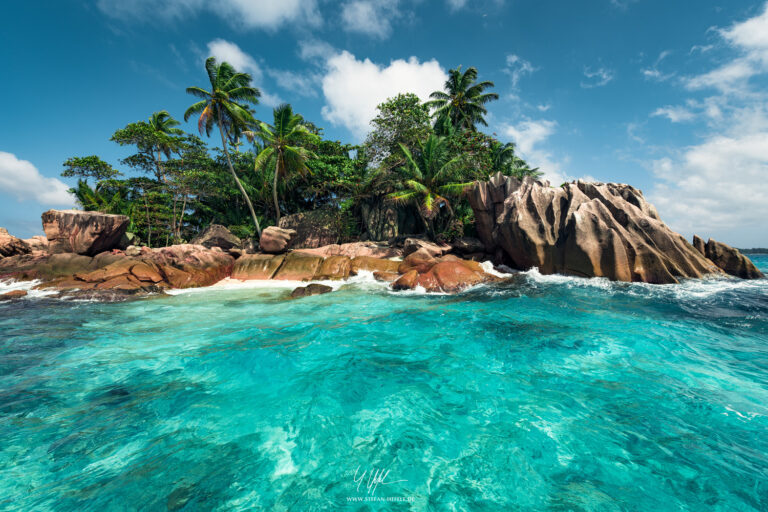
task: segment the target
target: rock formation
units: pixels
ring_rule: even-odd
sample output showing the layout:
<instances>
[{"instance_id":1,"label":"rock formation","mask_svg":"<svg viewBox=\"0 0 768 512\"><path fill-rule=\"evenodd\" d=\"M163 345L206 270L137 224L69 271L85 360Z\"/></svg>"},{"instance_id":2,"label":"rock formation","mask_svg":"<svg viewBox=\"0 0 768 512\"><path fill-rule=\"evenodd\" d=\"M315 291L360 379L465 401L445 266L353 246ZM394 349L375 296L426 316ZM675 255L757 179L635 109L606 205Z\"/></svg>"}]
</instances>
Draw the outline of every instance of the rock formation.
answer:
<instances>
[{"instance_id":1,"label":"rock formation","mask_svg":"<svg viewBox=\"0 0 768 512\"><path fill-rule=\"evenodd\" d=\"M705 245L703 240L695 234L693 240L693 245L699 252L725 272L730 275L744 279L756 279L764 277L751 260L736 249L723 243L715 241L710 238Z\"/></svg>"},{"instance_id":2,"label":"rock formation","mask_svg":"<svg viewBox=\"0 0 768 512\"><path fill-rule=\"evenodd\" d=\"M291 229L284 229L279 227L271 226L263 230L259 241L260 247L263 252L275 254L284 252L290 247L292 240L297 234L295 230Z\"/></svg>"},{"instance_id":3,"label":"rock formation","mask_svg":"<svg viewBox=\"0 0 768 512\"><path fill-rule=\"evenodd\" d=\"M291 298L300 298L323 294L332 292L333 288L329 286L318 283L312 283L307 286L303 287L299 287L293 290L291 294Z\"/></svg>"},{"instance_id":4,"label":"rock formation","mask_svg":"<svg viewBox=\"0 0 768 512\"><path fill-rule=\"evenodd\" d=\"M680 235L668 228L660 219L654 207L646 202L640 191L628 185L576 182L557 187L528 178L523 181L497 174L488 181L476 184L469 196L475 216L478 234L489 253L500 251L504 262L516 269L525 270L536 267L544 274L559 273L587 277L603 277L619 281L634 281L660 284L677 283L680 278L695 278L722 272Z\"/></svg>"},{"instance_id":5,"label":"rock formation","mask_svg":"<svg viewBox=\"0 0 768 512\"><path fill-rule=\"evenodd\" d=\"M316 255L325 257L332 256L346 256L350 258L355 258L365 256L379 258L384 258L401 257L404 251L391 247L389 244L376 242L353 242L355 243L338 244L334 244L312 249L298 249L297 252Z\"/></svg>"},{"instance_id":6,"label":"rock formation","mask_svg":"<svg viewBox=\"0 0 768 512\"><path fill-rule=\"evenodd\" d=\"M294 214L282 217L278 224L280 228L294 230L295 234L291 241L290 248L316 248L340 242L341 235L340 215L338 211L327 209L319 209L313 211Z\"/></svg>"},{"instance_id":7,"label":"rock formation","mask_svg":"<svg viewBox=\"0 0 768 512\"><path fill-rule=\"evenodd\" d=\"M32 249L29 244L25 241L9 234L5 228L0 228L0 258L8 257L30 253Z\"/></svg>"},{"instance_id":8,"label":"rock formation","mask_svg":"<svg viewBox=\"0 0 768 512\"><path fill-rule=\"evenodd\" d=\"M241 247L242 241L234 235L224 226L216 224L210 224L201 235L192 240L191 244L202 245L208 248L218 247L227 252L231 249Z\"/></svg>"},{"instance_id":9,"label":"rock formation","mask_svg":"<svg viewBox=\"0 0 768 512\"><path fill-rule=\"evenodd\" d=\"M49 210L42 214L43 227L49 243L48 251L52 253L74 253L91 256L117 247L129 224L129 218L121 215L112 215L95 212L72 210Z\"/></svg>"}]
</instances>

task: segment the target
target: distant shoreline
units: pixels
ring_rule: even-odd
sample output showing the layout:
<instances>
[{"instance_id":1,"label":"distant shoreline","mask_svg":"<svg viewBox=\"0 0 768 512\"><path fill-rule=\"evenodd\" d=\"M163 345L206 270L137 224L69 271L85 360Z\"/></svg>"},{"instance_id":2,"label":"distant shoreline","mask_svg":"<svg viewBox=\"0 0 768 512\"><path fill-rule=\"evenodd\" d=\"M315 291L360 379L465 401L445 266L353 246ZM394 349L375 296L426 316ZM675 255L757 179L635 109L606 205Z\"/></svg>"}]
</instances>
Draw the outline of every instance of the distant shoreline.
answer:
<instances>
[{"instance_id":1,"label":"distant shoreline","mask_svg":"<svg viewBox=\"0 0 768 512\"><path fill-rule=\"evenodd\" d=\"M754 248L750 249L737 249L743 254L764 254L768 255L768 248Z\"/></svg>"}]
</instances>

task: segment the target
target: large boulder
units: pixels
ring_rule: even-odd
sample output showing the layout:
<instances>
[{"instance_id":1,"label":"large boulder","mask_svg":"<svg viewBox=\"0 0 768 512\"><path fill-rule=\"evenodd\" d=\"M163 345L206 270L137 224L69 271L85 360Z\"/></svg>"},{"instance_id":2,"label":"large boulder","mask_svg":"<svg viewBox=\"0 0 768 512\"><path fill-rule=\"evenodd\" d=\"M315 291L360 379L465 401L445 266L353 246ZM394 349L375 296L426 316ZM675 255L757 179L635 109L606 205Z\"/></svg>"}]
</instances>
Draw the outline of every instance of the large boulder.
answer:
<instances>
[{"instance_id":1,"label":"large boulder","mask_svg":"<svg viewBox=\"0 0 768 512\"><path fill-rule=\"evenodd\" d=\"M434 257L438 257L448 253L451 249L451 246L444 244L440 244L417 238L409 238L404 241L403 248L403 255L406 256L419 250L423 250L425 251Z\"/></svg>"},{"instance_id":2,"label":"large boulder","mask_svg":"<svg viewBox=\"0 0 768 512\"><path fill-rule=\"evenodd\" d=\"M236 260L231 278L242 280L268 280L273 278L285 259L285 255L255 254L248 254L242 256Z\"/></svg>"},{"instance_id":3,"label":"large boulder","mask_svg":"<svg viewBox=\"0 0 768 512\"><path fill-rule=\"evenodd\" d=\"M522 181L496 174L489 182L476 184L470 194L470 202L474 210L479 236L490 253L498 247L503 250L505 263L521 271L536 267L544 274L560 273L585 277L605 277L612 280L645 282L658 284L677 283L680 278L695 278L722 272L680 235L667 227L660 219L654 207L647 203L639 190L625 184L574 182L555 188L546 183L528 178Z\"/></svg>"},{"instance_id":4,"label":"large boulder","mask_svg":"<svg viewBox=\"0 0 768 512\"><path fill-rule=\"evenodd\" d=\"M428 263L415 267L404 267L401 276L392 283L392 289L397 290L406 290L421 287L428 292L456 293L472 286L485 283L495 282L500 279L485 272L479 263L448 256L437 260L433 258Z\"/></svg>"},{"instance_id":5,"label":"large boulder","mask_svg":"<svg viewBox=\"0 0 768 512\"><path fill-rule=\"evenodd\" d=\"M337 244L342 238L342 229L340 212L332 209L320 209L312 211L288 215L281 218L278 224L280 228L294 230L297 234L292 238L290 247L295 249L304 248L316 248L331 244Z\"/></svg>"},{"instance_id":6,"label":"large boulder","mask_svg":"<svg viewBox=\"0 0 768 512\"><path fill-rule=\"evenodd\" d=\"M202 245L208 248L219 247L225 251L242 246L242 241L225 227L218 224L211 224L197 237L190 243L195 244Z\"/></svg>"},{"instance_id":7,"label":"large boulder","mask_svg":"<svg viewBox=\"0 0 768 512\"><path fill-rule=\"evenodd\" d=\"M0 228L0 258L8 257L30 253L32 249L29 244L25 241L9 234L5 228Z\"/></svg>"},{"instance_id":8,"label":"large boulder","mask_svg":"<svg viewBox=\"0 0 768 512\"><path fill-rule=\"evenodd\" d=\"M187 244L182 244L154 250L141 259L154 263L160 270L166 282L173 288L185 288L209 286L231 275L234 265L234 258L220 250L209 249L201 245Z\"/></svg>"},{"instance_id":9,"label":"large boulder","mask_svg":"<svg viewBox=\"0 0 768 512\"><path fill-rule=\"evenodd\" d=\"M705 255L710 260L727 274L744 279L756 279L764 277L751 260L736 249L723 243L709 239L705 247Z\"/></svg>"},{"instance_id":10,"label":"large boulder","mask_svg":"<svg viewBox=\"0 0 768 512\"><path fill-rule=\"evenodd\" d=\"M314 278L318 280L334 280L345 279L354 273L352 271L351 259L346 256L329 256L323 260Z\"/></svg>"},{"instance_id":11,"label":"large boulder","mask_svg":"<svg viewBox=\"0 0 768 512\"><path fill-rule=\"evenodd\" d=\"M49 243L48 251L52 253L73 253L91 256L117 247L129 224L129 217L121 215L113 215L96 212L72 210L50 210L42 213L42 221L44 230Z\"/></svg>"},{"instance_id":12,"label":"large boulder","mask_svg":"<svg viewBox=\"0 0 768 512\"><path fill-rule=\"evenodd\" d=\"M317 274L320 267L324 260L322 257L294 252L290 252L285 258L283 263L272 279L279 280L309 281L314 279Z\"/></svg>"},{"instance_id":13,"label":"large boulder","mask_svg":"<svg viewBox=\"0 0 768 512\"><path fill-rule=\"evenodd\" d=\"M284 229L279 227L271 226L266 228L262 231L259 243L262 252L275 254L285 252L291 244L292 239L296 236L296 231L292 229Z\"/></svg>"}]
</instances>

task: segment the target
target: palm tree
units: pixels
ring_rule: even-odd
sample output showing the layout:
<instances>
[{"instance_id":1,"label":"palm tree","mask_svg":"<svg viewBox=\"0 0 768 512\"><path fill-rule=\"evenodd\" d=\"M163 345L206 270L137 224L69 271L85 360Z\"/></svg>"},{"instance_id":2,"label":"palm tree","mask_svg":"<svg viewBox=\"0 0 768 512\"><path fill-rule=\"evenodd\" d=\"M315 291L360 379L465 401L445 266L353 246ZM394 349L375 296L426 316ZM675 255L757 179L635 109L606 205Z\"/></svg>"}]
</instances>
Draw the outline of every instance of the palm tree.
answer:
<instances>
[{"instance_id":1,"label":"palm tree","mask_svg":"<svg viewBox=\"0 0 768 512\"><path fill-rule=\"evenodd\" d=\"M251 201L233 167L228 149L228 141L239 136L243 127L256 123L249 104L258 104L258 98L261 94L258 88L251 87L252 75L237 72L227 61L217 65L215 57L209 57L205 64L211 87L210 91L197 87L186 88L187 93L202 99L189 107L184 116L185 121L194 114L200 113L198 128L202 135L203 129L209 137L214 123L218 126L221 137L222 146L230 172L246 202L260 238L261 229Z\"/></svg>"},{"instance_id":2,"label":"palm tree","mask_svg":"<svg viewBox=\"0 0 768 512\"><path fill-rule=\"evenodd\" d=\"M483 116L487 114L485 104L499 98L499 94L483 92L487 89L494 86L494 82L486 81L475 83L479 72L472 66L462 73L461 66L449 71L449 78L445 83L445 91L435 91L429 96L433 99L425 104L430 107L436 109L434 113L436 128L440 128L449 122L453 127L463 130L474 130L476 124L488 126Z\"/></svg>"},{"instance_id":3,"label":"palm tree","mask_svg":"<svg viewBox=\"0 0 768 512\"><path fill-rule=\"evenodd\" d=\"M255 162L255 171L261 169L274 161L273 187L273 197L276 214L276 220L278 224L281 217L278 198L278 178L287 178L294 175L302 175L309 172L306 162L311 158L316 158L315 154L303 146L320 142L320 137L310 132L302 116L293 112L292 107L288 104L282 104L273 110L274 125L269 125L261 121L256 132L248 131L243 133L251 140L257 138L262 141L264 148L258 155Z\"/></svg>"},{"instance_id":4,"label":"palm tree","mask_svg":"<svg viewBox=\"0 0 768 512\"><path fill-rule=\"evenodd\" d=\"M419 144L419 151L414 155L400 143L400 148L405 158L405 164L396 170L396 191L388 194L388 198L395 201L415 203L431 238L435 237L434 221L444 208L452 217L453 211L448 196L460 194L473 185L472 181L464 182L461 173L465 168L464 156L460 155L452 158L445 138L431 134L425 142Z\"/></svg>"},{"instance_id":5,"label":"palm tree","mask_svg":"<svg viewBox=\"0 0 768 512\"><path fill-rule=\"evenodd\" d=\"M164 170L161 163L161 156L163 153L168 160L172 152L176 151L177 147L173 137L183 135L184 131L177 127L180 123L171 116L168 111L163 110L154 113L149 117L148 124L154 131L157 138L155 162L157 170L157 176L167 183Z\"/></svg>"},{"instance_id":6,"label":"palm tree","mask_svg":"<svg viewBox=\"0 0 768 512\"><path fill-rule=\"evenodd\" d=\"M531 169L526 161L515 154L515 144L510 142L505 144L494 140L491 144L491 175L500 172L504 175L512 176L521 180L528 176L535 178L541 177L542 173L537 168Z\"/></svg>"}]
</instances>

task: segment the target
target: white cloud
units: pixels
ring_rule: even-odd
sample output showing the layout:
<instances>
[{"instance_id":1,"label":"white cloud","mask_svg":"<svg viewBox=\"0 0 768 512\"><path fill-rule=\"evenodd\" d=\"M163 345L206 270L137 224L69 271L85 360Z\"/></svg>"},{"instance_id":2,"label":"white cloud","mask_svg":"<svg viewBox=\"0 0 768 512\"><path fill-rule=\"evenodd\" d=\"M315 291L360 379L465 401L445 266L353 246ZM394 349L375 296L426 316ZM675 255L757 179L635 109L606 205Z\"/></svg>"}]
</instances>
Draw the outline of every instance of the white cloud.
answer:
<instances>
[{"instance_id":1,"label":"white cloud","mask_svg":"<svg viewBox=\"0 0 768 512\"><path fill-rule=\"evenodd\" d=\"M74 197L68 193L69 187L58 179L43 176L31 162L19 159L13 154L0 151L0 189L3 193L15 196L19 201L32 200L46 206L74 206Z\"/></svg>"},{"instance_id":2,"label":"white cloud","mask_svg":"<svg viewBox=\"0 0 768 512\"><path fill-rule=\"evenodd\" d=\"M97 0L98 8L107 15L114 18L143 21L152 20L172 21L193 16L203 11L211 12L236 28L254 28L274 30L288 23L297 22L303 25L318 26L322 22L316 0L169 0L159 2L152 0Z\"/></svg>"},{"instance_id":3,"label":"white cloud","mask_svg":"<svg viewBox=\"0 0 768 512\"><path fill-rule=\"evenodd\" d=\"M468 1L469 0L447 0L447 3L451 11L456 11L461 9L467 5Z\"/></svg>"},{"instance_id":4,"label":"white cloud","mask_svg":"<svg viewBox=\"0 0 768 512\"><path fill-rule=\"evenodd\" d=\"M710 236L740 246L760 245L768 241L768 180L768 132L732 136L716 135L699 145L688 147L677 157L660 159L653 163L654 171L659 180L649 197L672 227L689 236L696 233L704 237Z\"/></svg>"},{"instance_id":5,"label":"white cloud","mask_svg":"<svg viewBox=\"0 0 768 512\"><path fill-rule=\"evenodd\" d=\"M447 74L436 60L421 62L416 58L394 60L386 67L374 63L368 59L359 60L349 52L345 51L330 58L327 62L327 68L322 81L322 87L326 102L322 110L323 117L334 124L344 126L359 139L363 139L370 129L370 121L375 117L377 105L389 98L401 93L414 93L423 100L428 99L429 94L436 90L442 90Z\"/></svg>"},{"instance_id":6,"label":"white cloud","mask_svg":"<svg viewBox=\"0 0 768 512\"><path fill-rule=\"evenodd\" d=\"M513 54L511 54L506 56L506 67L503 71L511 77L512 87L516 88L521 78L526 75L532 73L536 70L531 63Z\"/></svg>"},{"instance_id":7,"label":"white cloud","mask_svg":"<svg viewBox=\"0 0 768 512\"><path fill-rule=\"evenodd\" d=\"M260 83L263 77L263 73L260 67L253 57L243 51L237 44L221 39L215 39L207 44L208 52L209 56L213 56L220 62L226 61L234 67L237 71L250 73L253 77L254 83Z\"/></svg>"},{"instance_id":8,"label":"white cloud","mask_svg":"<svg viewBox=\"0 0 768 512\"><path fill-rule=\"evenodd\" d=\"M399 18L399 0L355 0L342 5L342 20L345 31L356 32L385 40L392 32L391 20Z\"/></svg>"},{"instance_id":9,"label":"white cloud","mask_svg":"<svg viewBox=\"0 0 768 512\"><path fill-rule=\"evenodd\" d=\"M613 71L606 68L601 68L594 70L588 66L584 70L584 75L587 80L581 82L581 88L592 88L601 87L606 85L613 80L615 76Z\"/></svg>"},{"instance_id":10,"label":"white cloud","mask_svg":"<svg viewBox=\"0 0 768 512\"><path fill-rule=\"evenodd\" d=\"M659 108L650 115L653 117L666 117L673 123L677 123L689 121L695 119L696 115L685 107L679 106L664 106L666 107Z\"/></svg>"},{"instance_id":11,"label":"white cloud","mask_svg":"<svg viewBox=\"0 0 768 512\"><path fill-rule=\"evenodd\" d=\"M304 40L299 43L299 55L302 60L310 62L324 62L326 61L338 53L336 49L327 42L315 39L311 39L307 40Z\"/></svg>"},{"instance_id":12,"label":"white cloud","mask_svg":"<svg viewBox=\"0 0 768 512\"><path fill-rule=\"evenodd\" d=\"M276 81L280 87L302 96L317 97L321 77L314 74L302 74L290 71L272 69L268 69L267 74Z\"/></svg>"},{"instance_id":13,"label":"white cloud","mask_svg":"<svg viewBox=\"0 0 768 512\"><path fill-rule=\"evenodd\" d=\"M502 127L502 132L516 143L516 152L527 161L531 167L538 167L540 171L544 173L544 178L550 181L552 185L557 186L572 179L562 169L563 165L547 150L540 146L556 131L557 122L550 120L532 120L528 119L514 125L507 125Z\"/></svg>"},{"instance_id":14,"label":"white cloud","mask_svg":"<svg viewBox=\"0 0 768 512\"><path fill-rule=\"evenodd\" d=\"M666 74L659 70L659 67L663 60L671 54L671 51L666 50L662 51L657 59L654 63L653 66L642 70L641 71L643 75L646 79L658 81L665 81L673 77L676 73L668 73Z\"/></svg>"}]
</instances>

